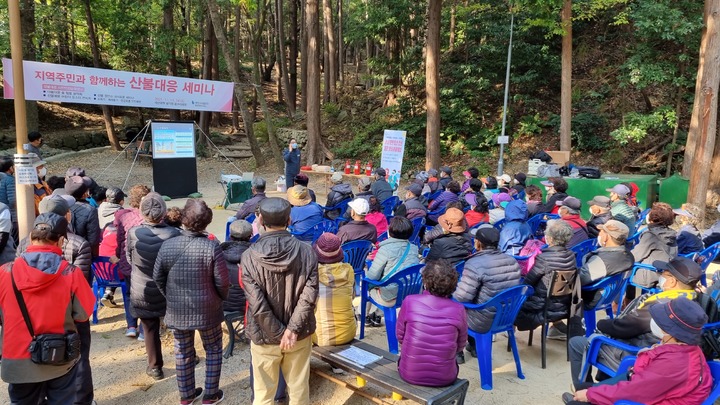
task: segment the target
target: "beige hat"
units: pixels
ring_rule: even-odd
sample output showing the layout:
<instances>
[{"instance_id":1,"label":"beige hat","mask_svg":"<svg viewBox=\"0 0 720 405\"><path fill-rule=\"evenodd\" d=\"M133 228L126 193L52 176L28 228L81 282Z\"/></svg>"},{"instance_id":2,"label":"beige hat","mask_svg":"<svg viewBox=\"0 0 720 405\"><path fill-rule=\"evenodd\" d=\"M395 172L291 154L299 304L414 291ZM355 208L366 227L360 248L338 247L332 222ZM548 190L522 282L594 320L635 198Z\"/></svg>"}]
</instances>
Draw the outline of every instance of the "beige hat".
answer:
<instances>
[{"instance_id":1,"label":"beige hat","mask_svg":"<svg viewBox=\"0 0 720 405\"><path fill-rule=\"evenodd\" d=\"M450 233L463 233L466 229L466 223L463 211L459 209L455 208L449 208L446 213L438 218L438 222L441 227L446 231Z\"/></svg>"},{"instance_id":2,"label":"beige hat","mask_svg":"<svg viewBox=\"0 0 720 405\"><path fill-rule=\"evenodd\" d=\"M296 206L304 206L310 203L312 200L310 196L306 187L297 185L287 190L287 198L291 205Z\"/></svg>"},{"instance_id":3,"label":"beige hat","mask_svg":"<svg viewBox=\"0 0 720 405\"><path fill-rule=\"evenodd\" d=\"M610 220L603 224L597 225L598 229L601 229L606 232L609 236L615 240L620 242L624 242L628 237L629 233L629 229L626 225L619 221L615 220Z\"/></svg>"},{"instance_id":4,"label":"beige hat","mask_svg":"<svg viewBox=\"0 0 720 405\"><path fill-rule=\"evenodd\" d=\"M335 172L331 177L331 181L334 183L341 183L343 179L342 173L338 172Z\"/></svg>"}]
</instances>

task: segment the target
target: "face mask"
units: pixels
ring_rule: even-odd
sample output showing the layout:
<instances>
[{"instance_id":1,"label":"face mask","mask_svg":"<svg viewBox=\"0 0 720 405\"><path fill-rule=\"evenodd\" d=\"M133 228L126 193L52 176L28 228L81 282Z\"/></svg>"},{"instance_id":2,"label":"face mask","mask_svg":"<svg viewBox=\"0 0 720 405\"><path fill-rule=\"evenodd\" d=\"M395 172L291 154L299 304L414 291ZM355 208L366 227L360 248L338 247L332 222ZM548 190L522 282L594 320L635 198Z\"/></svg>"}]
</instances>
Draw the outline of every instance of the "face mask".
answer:
<instances>
[{"instance_id":1,"label":"face mask","mask_svg":"<svg viewBox=\"0 0 720 405\"><path fill-rule=\"evenodd\" d=\"M660 276L659 277L657 285L658 287L659 288L664 291L664 284L666 283L667 279L663 276L662 275Z\"/></svg>"},{"instance_id":2,"label":"face mask","mask_svg":"<svg viewBox=\"0 0 720 405\"><path fill-rule=\"evenodd\" d=\"M651 319L650 325L651 331L652 334L659 339L662 339L665 333L662 330L657 324L654 319Z\"/></svg>"},{"instance_id":3,"label":"face mask","mask_svg":"<svg viewBox=\"0 0 720 405\"><path fill-rule=\"evenodd\" d=\"M47 172L47 169L43 167L39 170L39 174L38 174L41 178L46 176Z\"/></svg>"},{"instance_id":4,"label":"face mask","mask_svg":"<svg viewBox=\"0 0 720 405\"><path fill-rule=\"evenodd\" d=\"M600 237L598 235L597 240L598 246L603 247L604 247L604 246Z\"/></svg>"},{"instance_id":5,"label":"face mask","mask_svg":"<svg viewBox=\"0 0 720 405\"><path fill-rule=\"evenodd\" d=\"M292 146L293 149L297 149L298 145L297 143L293 143Z\"/></svg>"}]
</instances>

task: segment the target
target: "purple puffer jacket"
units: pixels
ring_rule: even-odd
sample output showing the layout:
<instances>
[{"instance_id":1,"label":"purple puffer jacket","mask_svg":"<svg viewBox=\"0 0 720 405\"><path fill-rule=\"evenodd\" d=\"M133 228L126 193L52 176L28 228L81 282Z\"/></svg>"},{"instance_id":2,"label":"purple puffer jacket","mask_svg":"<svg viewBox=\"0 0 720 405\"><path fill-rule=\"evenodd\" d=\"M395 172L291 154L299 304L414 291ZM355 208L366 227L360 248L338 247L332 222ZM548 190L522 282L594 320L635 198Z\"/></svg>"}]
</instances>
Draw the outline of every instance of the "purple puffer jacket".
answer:
<instances>
[{"instance_id":1,"label":"purple puffer jacket","mask_svg":"<svg viewBox=\"0 0 720 405\"><path fill-rule=\"evenodd\" d=\"M458 195L449 191L444 191L434 200L432 201L428 207L428 211L436 211L441 209L451 203L459 200ZM433 221L437 222L439 215L432 215L428 217Z\"/></svg>"},{"instance_id":2,"label":"purple puffer jacket","mask_svg":"<svg viewBox=\"0 0 720 405\"><path fill-rule=\"evenodd\" d=\"M455 382L459 370L456 360L456 354L463 350L467 342L467 324L465 311L462 305L450 299L434 296L426 291L421 294L406 297L402 304L397 323L396 332L398 340L402 345L402 355L398 364L398 370L401 377L406 381L412 384L426 386L446 386Z\"/></svg>"}]
</instances>

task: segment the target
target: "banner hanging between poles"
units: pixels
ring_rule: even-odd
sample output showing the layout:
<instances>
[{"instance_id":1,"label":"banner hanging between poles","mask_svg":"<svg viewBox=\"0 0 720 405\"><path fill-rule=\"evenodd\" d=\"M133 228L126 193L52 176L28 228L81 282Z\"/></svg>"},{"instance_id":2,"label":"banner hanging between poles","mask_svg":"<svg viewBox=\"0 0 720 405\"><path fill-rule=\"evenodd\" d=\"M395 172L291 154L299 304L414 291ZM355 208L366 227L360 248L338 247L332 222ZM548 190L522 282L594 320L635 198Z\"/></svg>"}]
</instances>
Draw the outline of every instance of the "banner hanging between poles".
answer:
<instances>
[{"instance_id":1,"label":"banner hanging between poles","mask_svg":"<svg viewBox=\"0 0 720 405\"><path fill-rule=\"evenodd\" d=\"M224 112L232 111L234 83L149 74L28 61L23 61L26 100L137 107ZM2 58L3 71L4 99L14 99L14 86L11 59Z\"/></svg>"}]
</instances>

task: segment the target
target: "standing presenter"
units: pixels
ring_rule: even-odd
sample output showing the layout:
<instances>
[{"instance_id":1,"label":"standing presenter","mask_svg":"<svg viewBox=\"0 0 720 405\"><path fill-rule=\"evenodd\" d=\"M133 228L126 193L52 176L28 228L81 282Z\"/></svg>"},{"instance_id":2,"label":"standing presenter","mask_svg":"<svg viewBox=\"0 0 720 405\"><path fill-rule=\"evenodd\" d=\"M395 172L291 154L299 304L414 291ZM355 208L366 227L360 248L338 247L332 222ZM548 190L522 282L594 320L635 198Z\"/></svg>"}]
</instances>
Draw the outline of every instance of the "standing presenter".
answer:
<instances>
[{"instance_id":1,"label":"standing presenter","mask_svg":"<svg viewBox=\"0 0 720 405\"><path fill-rule=\"evenodd\" d=\"M294 186L294 177L300 173L300 162L301 154L296 139L292 138L289 143L288 148L283 151L283 156L285 163L285 175L286 187L288 190Z\"/></svg>"}]
</instances>

